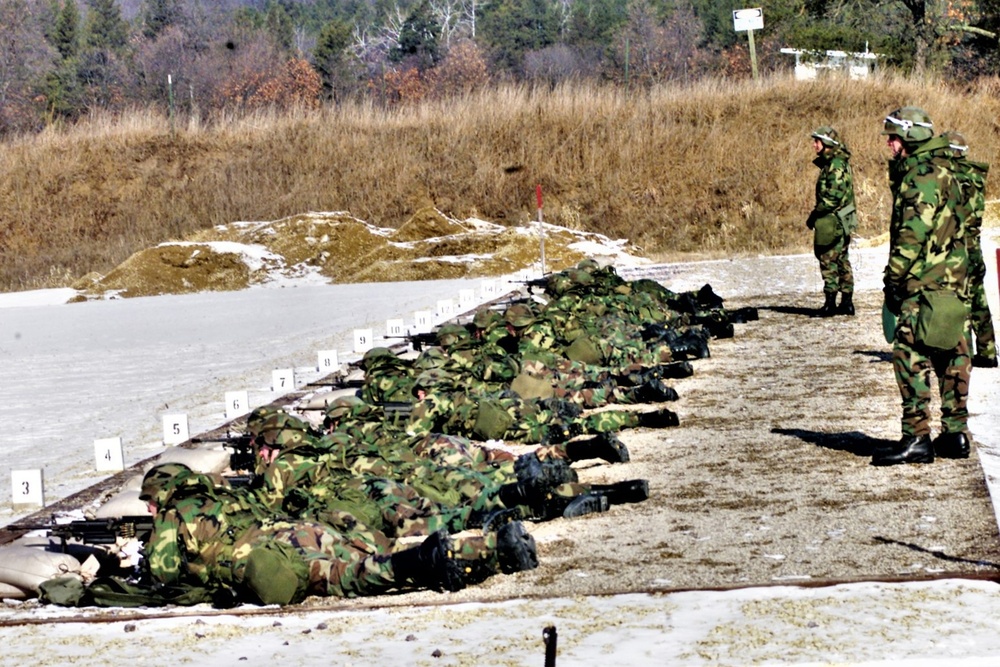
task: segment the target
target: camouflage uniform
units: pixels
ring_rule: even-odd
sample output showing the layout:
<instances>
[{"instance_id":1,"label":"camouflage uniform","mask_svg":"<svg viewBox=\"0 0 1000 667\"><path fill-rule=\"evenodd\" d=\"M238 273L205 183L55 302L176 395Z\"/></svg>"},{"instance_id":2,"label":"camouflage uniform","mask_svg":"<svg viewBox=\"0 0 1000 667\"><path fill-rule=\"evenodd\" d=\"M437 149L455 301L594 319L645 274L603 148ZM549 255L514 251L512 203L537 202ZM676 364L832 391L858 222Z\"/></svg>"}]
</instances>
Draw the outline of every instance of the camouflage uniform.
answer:
<instances>
[{"instance_id":1,"label":"camouflage uniform","mask_svg":"<svg viewBox=\"0 0 1000 667\"><path fill-rule=\"evenodd\" d=\"M853 314L853 300L854 280L849 255L851 236L856 226L855 201L849 150L832 128L825 126L814 131L811 136L822 143L822 148L812 163L820 169L815 188L815 204L807 222L808 228L816 230L814 252L819 261L826 299L821 314L830 315L836 313L836 296L839 291L842 295L840 312ZM835 227L836 235L832 242L819 242L820 230L816 228L818 222L822 227L823 219Z\"/></svg>"},{"instance_id":2,"label":"camouflage uniform","mask_svg":"<svg viewBox=\"0 0 1000 667\"><path fill-rule=\"evenodd\" d=\"M907 154L896 159L890 166L893 207L890 225L890 247L888 263L884 272L884 288L887 306L899 316L893 347L893 365L902 400L902 430L904 438L930 435L930 375L932 370L938 377L942 415L941 426L944 433L961 433L967 430L967 396L970 367L968 322L963 335L952 349L942 350L931 348L916 339L917 322L922 309L921 298L924 292L949 291L966 300L968 259L960 217L954 213L961 201L962 195L951 158L947 153L948 140L939 137L908 142ZM887 133L892 121L886 120Z\"/></svg>"}]
</instances>

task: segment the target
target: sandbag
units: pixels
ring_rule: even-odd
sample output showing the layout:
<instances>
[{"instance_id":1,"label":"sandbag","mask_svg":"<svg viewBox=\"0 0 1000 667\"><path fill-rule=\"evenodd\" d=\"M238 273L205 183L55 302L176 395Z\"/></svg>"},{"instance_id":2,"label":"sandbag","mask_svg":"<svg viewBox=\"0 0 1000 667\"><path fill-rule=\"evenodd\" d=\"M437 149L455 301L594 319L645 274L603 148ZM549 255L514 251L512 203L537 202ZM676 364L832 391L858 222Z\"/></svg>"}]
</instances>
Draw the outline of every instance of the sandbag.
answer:
<instances>
[{"instance_id":1,"label":"sandbag","mask_svg":"<svg viewBox=\"0 0 1000 667\"><path fill-rule=\"evenodd\" d=\"M0 582L0 599L24 600L32 596L28 592L18 587L6 583Z\"/></svg>"},{"instance_id":2,"label":"sandbag","mask_svg":"<svg viewBox=\"0 0 1000 667\"><path fill-rule=\"evenodd\" d=\"M142 516L149 515L147 503L139 499L140 490L127 490L119 493L114 496L98 508L95 513L95 517L100 519L107 518L117 518L125 516Z\"/></svg>"},{"instance_id":3,"label":"sandbag","mask_svg":"<svg viewBox=\"0 0 1000 667\"><path fill-rule=\"evenodd\" d=\"M71 555L47 550L41 548L16 545L8 545L0 549L0 582L37 594L39 585L44 581L52 578L81 572L81 563Z\"/></svg>"},{"instance_id":4,"label":"sandbag","mask_svg":"<svg viewBox=\"0 0 1000 667\"><path fill-rule=\"evenodd\" d=\"M155 464L170 463L179 463L185 465L197 473L218 474L229 468L230 452L223 448L214 449L204 448L184 448L171 446L167 448Z\"/></svg>"}]
</instances>

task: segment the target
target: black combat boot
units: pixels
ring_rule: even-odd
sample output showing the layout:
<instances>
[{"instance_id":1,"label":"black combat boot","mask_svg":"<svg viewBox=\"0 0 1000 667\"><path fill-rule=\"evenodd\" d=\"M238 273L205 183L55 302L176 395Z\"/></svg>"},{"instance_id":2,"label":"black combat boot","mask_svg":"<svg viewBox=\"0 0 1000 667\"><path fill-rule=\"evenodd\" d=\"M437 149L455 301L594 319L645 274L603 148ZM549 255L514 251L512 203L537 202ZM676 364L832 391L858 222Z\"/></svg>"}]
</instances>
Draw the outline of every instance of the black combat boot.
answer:
<instances>
[{"instance_id":1,"label":"black combat boot","mask_svg":"<svg viewBox=\"0 0 1000 667\"><path fill-rule=\"evenodd\" d=\"M970 443L969 438L965 432L951 433L947 432L941 434L934 440L933 447L935 455L942 458L957 459L965 459L969 457L970 451Z\"/></svg>"},{"instance_id":2,"label":"black combat boot","mask_svg":"<svg viewBox=\"0 0 1000 667\"><path fill-rule=\"evenodd\" d=\"M998 368L998 360L996 356L989 356L977 354L972 358L972 366L978 368Z\"/></svg>"},{"instance_id":3,"label":"black combat boot","mask_svg":"<svg viewBox=\"0 0 1000 667\"><path fill-rule=\"evenodd\" d=\"M566 461L559 459L552 459L540 460L535 452L519 456L515 461L514 467L518 482L529 488L534 488L546 491L564 483L578 481L577 474Z\"/></svg>"},{"instance_id":4,"label":"black combat boot","mask_svg":"<svg viewBox=\"0 0 1000 667\"><path fill-rule=\"evenodd\" d=\"M497 556L501 572L508 574L537 568L539 562L534 538L526 530L520 521L514 521L501 526L497 534Z\"/></svg>"},{"instance_id":5,"label":"black combat boot","mask_svg":"<svg viewBox=\"0 0 1000 667\"><path fill-rule=\"evenodd\" d=\"M678 360L699 359L710 357L706 333L703 329L690 329L676 336L669 344L673 357Z\"/></svg>"},{"instance_id":6,"label":"black combat boot","mask_svg":"<svg viewBox=\"0 0 1000 667\"><path fill-rule=\"evenodd\" d=\"M652 412L642 413L637 413L639 427L658 428L675 426L679 425L679 420L677 414L667 409L663 409Z\"/></svg>"},{"instance_id":7,"label":"black combat boot","mask_svg":"<svg viewBox=\"0 0 1000 667\"><path fill-rule=\"evenodd\" d=\"M609 509L610 503L607 497L601 494L585 493L574 497L557 496L548 500L544 509L544 518L548 519L560 517L565 518L575 518L589 514L605 512Z\"/></svg>"},{"instance_id":8,"label":"black combat boot","mask_svg":"<svg viewBox=\"0 0 1000 667\"><path fill-rule=\"evenodd\" d=\"M602 495L608 498L610 505L642 502L648 499L649 495L649 487L648 480L640 479L630 480L607 485L600 485L596 484L590 485L590 492Z\"/></svg>"},{"instance_id":9,"label":"black combat boot","mask_svg":"<svg viewBox=\"0 0 1000 667\"><path fill-rule=\"evenodd\" d=\"M837 310L838 314L853 316L855 315L855 309L853 303L853 292L841 292L841 300Z\"/></svg>"},{"instance_id":10,"label":"black combat boot","mask_svg":"<svg viewBox=\"0 0 1000 667\"><path fill-rule=\"evenodd\" d=\"M729 321L735 324L742 324L747 322L759 320L759 313L757 308L753 307L745 307L730 311L729 312Z\"/></svg>"},{"instance_id":11,"label":"black combat boot","mask_svg":"<svg viewBox=\"0 0 1000 667\"><path fill-rule=\"evenodd\" d=\"M572 462L596 458L601 459L609 463L622 463L630 461L630 455L627 448L613 432L605 432L588 439L569 442L565 444L566 454Z\"/></svg>"},{"instance_id":12,"label":"black combat boot","mask_svg":"<svg viewBox=\"0 0 1000 667\"><path fill-rule=\"evenodd\" d=\"M908 463L932 463L934 459L934 448L929 435L904 436L900 441L897 446L891 449L876 450L870 463L875 466L887 466Z\"/></svg>"},{"instance_id":13,"label":"black combat boot","mask_svg":"<svg viewBox=\"0 0 1000 667\"><path fill-rule=\"evenodd\" d=\"M461 590L465 587L462 566L455 560L451 540L446 531L442 530L429 535L420 545L392 554L390 559L396 584L408 583L417 586L453 592Z\"/></svg>"},{"instance_id":14,"label":"black combat boot","mask_svg":"<svg viewBox=\"0 0 1000 667\"><path fill-rule=\"evenodd\" d=\"M659 380L650 380L643 384L633 388L629 393L630 397L636 402L641 403L654 403L670 401L676 401L679 397L677 392L672 388L666 386Z\"/></svg>"},{"instance_id":15,"label":"black combat boot","mask_svg":"<svg viewBox=\"0 0 1000 667\"><path fill-rule=\"evenodd\" d=\"M834 316L837 312L837 306L836 302L837 294L836 292L825 292L825 300L823 306L818 310L817 315L819 317L829 317Z\"/></svg>"}]
</instances>

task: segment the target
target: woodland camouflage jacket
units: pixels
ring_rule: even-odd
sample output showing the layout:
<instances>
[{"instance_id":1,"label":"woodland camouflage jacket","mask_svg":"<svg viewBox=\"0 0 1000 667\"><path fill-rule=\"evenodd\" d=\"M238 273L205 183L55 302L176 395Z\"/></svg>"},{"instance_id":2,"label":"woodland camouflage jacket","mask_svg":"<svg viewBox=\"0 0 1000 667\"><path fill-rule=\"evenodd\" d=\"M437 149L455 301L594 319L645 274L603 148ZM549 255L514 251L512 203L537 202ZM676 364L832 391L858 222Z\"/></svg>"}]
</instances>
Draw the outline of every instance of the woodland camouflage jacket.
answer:
<instances>
[{"instance_id":1,"label":"woodland camouflage jacket","mask_svg":"<svg viewBox=\"0 0 1000 667\"><path fill-rule=\"evenodd\" d=\"M918 146L911 154L890 163L890 185L893 197L893 206L890 224L890 241L889 258L884 274L884 286L900 300L927 290L952 290L966 297L968 258L961 215L955 211L961 207L962 195L953 160L947 153L948 141L938 136Z\"/></svg>"},{"instance_id":2,"label":"woodland camouflage jacket","mask_svg":"<svg viewBox=\"0 0 1000 667\"><path fill-rule=\"evenodd\" d=\"M825 149L813 162L820 170L815 189L815 205L811 216L815 219L840 212L842 217L841 223L845 232L850 235L856 227L855 200L852 170L849 163L850 153L844 146L838 149Z\"/></svg>"}]
</instances>

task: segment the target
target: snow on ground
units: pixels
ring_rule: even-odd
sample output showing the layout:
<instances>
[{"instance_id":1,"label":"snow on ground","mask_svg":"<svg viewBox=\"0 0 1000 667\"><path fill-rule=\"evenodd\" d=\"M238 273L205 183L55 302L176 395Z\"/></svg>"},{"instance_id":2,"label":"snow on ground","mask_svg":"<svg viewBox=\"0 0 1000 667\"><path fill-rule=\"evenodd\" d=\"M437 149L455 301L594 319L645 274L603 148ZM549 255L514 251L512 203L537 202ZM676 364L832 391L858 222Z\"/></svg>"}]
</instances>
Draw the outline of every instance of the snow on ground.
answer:
<instances>
[{"instance_id":1,"label":"snow on ground","mask_svg":"<svg viewBox=\"0 0 1000 667\"><path fill-rule=\"evenodd\" d=\"M180 664L247 665L285 663L337 665L543 665L543 627L554 624L558 633L558 664L565 665L953 665L964 667L998 664L1000 651L1000 586L990 582L948 580L905 584L862 583L823 588L780 587L641 595L393 608L360 611L263 609L238 617L204 607L170 610L143 620L122 609L105 623L73 619L76 611L8 601L0 609L0 664L159 665L167 658ZM11 507L10 470L43 468L49 502L90 485L104 476L93 471L93 439L122 436L127 466L162 450L162 414L188 413L194 434L224 422L223 392L247 388L252 406L272 400L271 370L294 367L301 382L314 379L317 350L336 349L348 356L355 327L380 331L387 318L406 318L481 282L455 280L414 283L318 286L62 304L68 294L48 291L0 296L0 430L5 440L4 466L0 473L0 524L12 521L30 510ZM803 291L819 292L818 273L811 255L623 268L627 276L658 275L674 290L695 289L708 281L724 297L743 297ZM976 372L971 392L972 432L998 434L999 371ZM855 250L859 289L878 289L885 248ZM979 450L991 488L1000 474L1000 451ZM998 313L995 262L989 261L992 305ZM988 260L996 255L996 229L986 244ZM760 275L781 276L761 284Z\"/></svg>"}]
</instances>

